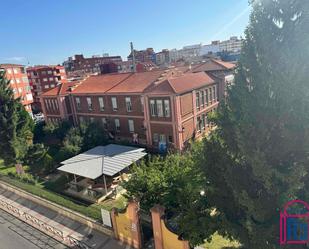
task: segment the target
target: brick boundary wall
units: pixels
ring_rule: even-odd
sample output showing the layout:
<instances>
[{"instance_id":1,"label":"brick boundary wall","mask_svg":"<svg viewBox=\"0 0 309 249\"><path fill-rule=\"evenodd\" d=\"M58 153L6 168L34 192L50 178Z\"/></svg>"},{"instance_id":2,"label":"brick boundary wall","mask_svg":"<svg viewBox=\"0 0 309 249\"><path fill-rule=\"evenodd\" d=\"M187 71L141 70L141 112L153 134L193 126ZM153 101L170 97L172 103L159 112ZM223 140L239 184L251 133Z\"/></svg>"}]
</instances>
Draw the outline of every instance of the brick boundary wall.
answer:
<instances>
[{"instance_id":1,"label":"brick boundary wall","mask_svg":"<svg viewBox=\"0 0 309 249\"><path fill-rule=\"evenodd\" d=\"M114 236L114 232L112 230L105 227L100 223L90 218L80 214L67 208L61 206L45 199L34 195L16 187L4 182L0 180L0 187L4 189L6 189L18 195L34 202L38 204L53 210L59 213L60 214L72 219L85 225L109 236Z\"/></svg>"}]
</instances>

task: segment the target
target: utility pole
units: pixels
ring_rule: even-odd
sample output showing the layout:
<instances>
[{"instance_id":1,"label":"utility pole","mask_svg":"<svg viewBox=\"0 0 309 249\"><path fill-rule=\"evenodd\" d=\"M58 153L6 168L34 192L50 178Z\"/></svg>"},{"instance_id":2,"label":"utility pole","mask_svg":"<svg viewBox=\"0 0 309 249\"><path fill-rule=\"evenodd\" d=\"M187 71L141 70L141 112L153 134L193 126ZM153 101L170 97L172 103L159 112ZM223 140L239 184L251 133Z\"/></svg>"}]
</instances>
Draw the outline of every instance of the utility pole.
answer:
<instances>
[{"instance_id":1,"label":"utility pole","mask_svg":"<svg viewBox=\"0 0 309 249\"><path fill-rule=\"evenodd\" d=\"M135 74L136 70L135 55L133 44L133 42L130 42L131 49L132 59L132 65L133 71Z\"/></svg>"}]
</instances>

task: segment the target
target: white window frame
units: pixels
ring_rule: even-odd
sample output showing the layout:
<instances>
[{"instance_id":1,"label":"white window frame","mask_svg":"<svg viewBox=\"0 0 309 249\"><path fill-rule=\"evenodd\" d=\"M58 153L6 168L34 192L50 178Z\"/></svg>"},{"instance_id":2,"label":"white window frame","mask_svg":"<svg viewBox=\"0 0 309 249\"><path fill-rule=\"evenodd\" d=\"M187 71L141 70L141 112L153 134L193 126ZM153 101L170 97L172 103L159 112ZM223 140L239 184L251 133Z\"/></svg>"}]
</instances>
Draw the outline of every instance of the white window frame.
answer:
<instances>
[{"instance_id":1,"label":"white window frame","mask_svg":"<svg viewBox=\"0 0 309 249\"><path fill-rule=\"evenodd\" d=\"M116 97L111 97L112 107L113 111L117 111L118 110L117 99Z\"/></svg>"},{"instance_id":2,"label":"white window frame","mask_svg":"<svg viewBox=\"0 0 309 249\"><path fill-rule=\"evenodd\" d=\"M105 110L104 101L103 97L100 97L98 98L100 111L104 111Z\"/></svg>"},{"instance_id":3,"label":"white window frame","mask_svg":"<svg viewBox=\"0 0 309 249\"><path fill-rule=\"evenodd\" d=\"M157 115L158 117L162 117L164 116L163 109L163 100L161 99L157 99L156 101L157 111Z\"/></svg>"},{"instance_id":4,"label":"white window frame","mask_svg":"<svg viewBox=\"0 0 309 249\"><path fill-rule=\"evenodd\" d=\"M88 110L91 111L93 110L92 100L91 97L88 97L86 98L87 102Z\"/></svg>"},{"instance_id":5,"label":"white window frame","mask_svg":"<svg viewBox=\"0 0 309 249\"><path fill-rule=\"evenodd\" d=\"M120 132L120 120L116 118L115 120L114 118L115 128L116 132Z\"/></svg>"},{"instance_id":6,"label":"white window frame","mask_svg":"<svg viewBox=\"0 0 309 249\"><path fill-rule=\"evenodd\" d=\"M150 112L152 117L155 117L156 115L156 107L155 100L151 99L150 102Z\"/></svg>"},{"instance_id":7,"label":"white window frame","mask_svg":"<svg viewBox=\"0 0 309 249\"><path fill-rule=\"evenodd\" d=\"M79 97L76 97L75 99L77 110L81 110L81 102Z\"/></svg>"},{"instance_id":8,"label":"white window frame","mask_svg":"<svg viewBox=\"0 0 309 249\"><path fill-rule=\"evenodd\" d=\"M101 119L102 121L103 127L106 131L108 127L107 126L107 119L104 117L102 117Z\"/></svg>"},{"instance_id":9,"label":"white window frame","mask_svg":"<svg viewBox=\"0 0 309 249\"><path fill-rule=\"evenodd\" d=\"M132 112L132 106L131 97L125 97L126 108L127 112Z\"/></svg>"},{"instance_id":10,"label":"white window frame","mask_svg":"<svg viewBox=\"0 0 309 249\"><path fill-rule=\"evenodd\" d=\"M130 119L128 119L128 123L129 131L130 133L134 133L134 120Z\"/></svg>"},{"instance_id":11,"label":"white window frame","mask_svg":"<svg viewBox=\"0 0 309 249\"><path fill-rule=\"evenodd\" d=\"M141 102L141 111L144 112L144 97L142 97L140 98Z\"/></svg>"},{"instance_id":12,"label":"white window frame","mask_svg":"<svg viewBox=\"0 0 309 249\"><path fill-rule=\"evenodd\" d=\"M165 99L164 102L164 116L166 117L170 117L170 101L167 99Z\"/></svg>"}]
</instances>

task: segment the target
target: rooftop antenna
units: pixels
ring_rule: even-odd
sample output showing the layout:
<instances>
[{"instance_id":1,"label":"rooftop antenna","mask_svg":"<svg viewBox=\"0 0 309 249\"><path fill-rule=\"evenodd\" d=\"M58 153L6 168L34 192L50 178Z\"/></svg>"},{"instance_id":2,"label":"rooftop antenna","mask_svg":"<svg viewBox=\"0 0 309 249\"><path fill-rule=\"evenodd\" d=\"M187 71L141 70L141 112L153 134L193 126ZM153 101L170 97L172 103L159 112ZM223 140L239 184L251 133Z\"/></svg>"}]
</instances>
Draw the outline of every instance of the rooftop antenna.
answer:
<instances>
[{"instance_id":1,"label":"rooftop antenna","mask_svg":"<svg viewBox=\"0 0 309 249\"><path fill-rule=\"evenodd\" d=\"M133 42L130 42L131 49L132 59L132 64L133 72L135 73L136 72L136 68L135 55L134 51Z\"/></svg>"}]
</instances>

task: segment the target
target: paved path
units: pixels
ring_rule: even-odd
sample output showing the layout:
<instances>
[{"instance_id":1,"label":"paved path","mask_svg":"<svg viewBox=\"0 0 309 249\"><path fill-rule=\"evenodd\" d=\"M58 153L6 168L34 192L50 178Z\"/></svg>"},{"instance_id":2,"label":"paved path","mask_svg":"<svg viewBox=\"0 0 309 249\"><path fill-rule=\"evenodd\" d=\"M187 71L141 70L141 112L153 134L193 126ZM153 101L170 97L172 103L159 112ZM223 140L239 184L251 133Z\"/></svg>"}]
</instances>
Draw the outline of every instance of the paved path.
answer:
<instances>
[{"instance_id":1,"label":"paved path","mask_svg":"<svg viewBox=\"0 0 309 249\"><path fill-rule=\"evenodd\" d=\"M0 209L0 237L1 249L60 249L64 249L69 248L50 237L13 216L6 212Z\"/></svg>"},{"instance_id":2,"label":"paved path","mask_svg":"<svg viewBox=\"0 0 309 249\"><path fill-rule=\"evenodd\" d=\"M130 249L130 247L122 244L118 241L114 239L87 226L73 220L65 216L61 215L55 211L47 208L22 197L10 191L0 188L0 201L2 200L30 215L39 219L43 221L47 224L63 232L64 236L70 236L82 242L92 249Z\"/></svg>"}]
</instances>

